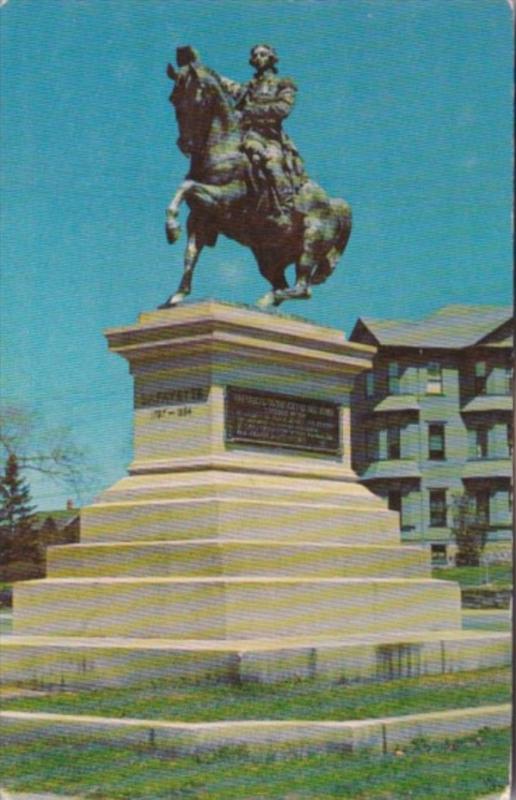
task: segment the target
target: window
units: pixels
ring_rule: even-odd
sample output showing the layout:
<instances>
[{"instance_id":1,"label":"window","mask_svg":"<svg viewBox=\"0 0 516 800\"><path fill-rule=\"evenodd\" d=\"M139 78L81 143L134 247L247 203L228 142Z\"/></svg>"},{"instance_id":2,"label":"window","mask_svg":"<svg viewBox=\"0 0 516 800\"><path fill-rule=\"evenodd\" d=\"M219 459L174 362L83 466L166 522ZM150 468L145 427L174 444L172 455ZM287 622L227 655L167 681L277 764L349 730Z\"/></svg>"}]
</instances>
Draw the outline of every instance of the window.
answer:
<instances>
[{"instance_id":1,"label":"window","mask_svg":"<svg viewBox=\"0 0 516 800\"><path fill-rule=\"evenodd\" d=\"M511 396L513 392L513 371L512 367L505 367L505 385L504 390L505 388L504 394Z\"/></svg>"},{"instance_id":2,"label":"window","mask_svg":"<svg viewBox=\"0 0 516 800\"><path fill-rule=\"evenodd\" d=\"M430 423L428 430L428 456L430 460L445 460L445 426L441 423Z\"/></svg>"},{"instance_id":3,"label":"window","mask_svg":"<svg viewBox=\"0 0 516 800\"><path fill-rule=\"evenodd\" d=\"M388 495L388 506L389 510L395 511L400 514L400 527L402 524L402 496L400 490L389 490Z\"/></svg>"},{"instance_id":4,"label":"window","mask_svg":"<svg viewBox=\"0 0 516 800\"><path fill-rule=\"evenodd\" d=\"M426 393L435 395L443 393L443 384L442 365L438 362L429 362L427 366L427 380Z\"/></svg>"},{"instance_id":5,"label":"window","mask_svg":"<svg viewBox=\"0 0 516 800\"><path fill-rule=\"evenodd\" d=\"M481 458L479 459L487 458L489 449L488 444L488 429L485 427L478 427L475 432L476 440L476 447L475 452L476 458Z\"/></svg>"},{"instance_id":6,"label":"window","mask_svg":"<svg viewBox=\"0 0 516 800\"><path fill-rule=\"evenodd\" d=\"M447 521L446 496L446 489L434 489L429 491L429 495L430 527L446 527Z\"/></svg>"},{"instance_id":7,"label":"window","mask_svg":"<svg viewBox=\"0 0 516 800\"><path fill-rule=\"evenodd\" d=\"M485 394L487 385L487 365L485 361L480 361L475 363L475 380L474 384L475 388L475 394Z\"/></svg>"},{"instance_id":8,"label":"window","mask_svg":"<svg viewBox=\"0 0 516 800\"><path fill-rule=\"evenodd\" d=\"M401 511L401 490L389 490L388 495L388 506L389 510L397 511Z\"/></svg>"},{"instance_id":9,"label":"window","mask_svg":"<svg viewBox=\"0 0 516 800\"><path fill-rule=\"evenodd\" d=\"M509 456L512 457L513 449L513 424L514 423L511 422L507 423L507 445Z\"/></svg>"},{"instance_id":10,"label":"window","mask_svg":"<svg viewBox=\"0 0 516 800\"><path fill-rule=\"evenodd\" d=\"M400 446L400 430L399 426L390 426L387 430L387 459L399 459L401 447Z\"/></svg>"},{"instance_id":11,"label":"window","mask_svg":"<svg viewBox=\"0 0 516 800\"><path fill-rule=\"evenodd\" d=\"M488 490L481 490L476 493L475 498L475 507L477 521L481 523L488 524L490 515L490 495Z\"/></svg>"},{"instance_id":12,"label":"window","mask_svg":"<svg viewBox=\"0 0 516 800\"><path fill-rule=\"evenodd\" d=\"M431 546L431 558L432 564L447 564L447 549L446 544L440 544L433 543Z\"/></svg>"},{"instance_id":13,"label":"window","mask_svg":"<svg viewBox=\"0 0 516 800\"><path fill-rule=\"evenodd\" d=\"M393 361L388 363L388 393L392 395L396 395L400 393L399 365L399 363Z\"/></svg>"},{"instance_id":14,"label":"window","mask_svg":"<svg viewBox=\"0 0 516 800\"><path fill-rule=\"evenodd\" d=\"M370 398L374 397L375 391L375 377L373 371L368 371L365 376L365 397Z\"/></svg>"},{"instance_id":15,"label":"window","mask_svg":"<svg viewBox=\"0 0 516 800\"><path fill-rule=\"evenodd\" d=\"M366 457L369 461L373 461L377 459L377 444L378 438L376 430L366 430L365 435L365 441Z\"/></svg>"}]
</instances>

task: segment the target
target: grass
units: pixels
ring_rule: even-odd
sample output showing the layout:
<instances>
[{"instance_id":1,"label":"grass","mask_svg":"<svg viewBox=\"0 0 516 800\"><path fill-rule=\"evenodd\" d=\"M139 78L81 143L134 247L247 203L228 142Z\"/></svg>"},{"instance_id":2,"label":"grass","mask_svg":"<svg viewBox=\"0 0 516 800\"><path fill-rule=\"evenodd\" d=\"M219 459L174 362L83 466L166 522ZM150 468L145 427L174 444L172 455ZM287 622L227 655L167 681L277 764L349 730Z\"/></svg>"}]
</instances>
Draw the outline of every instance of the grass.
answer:
<instances>
[{"instance_id":1,"label":"grass","mask_svg":"<svg viewBox=\"0 0 516 800\"><path fill-rule=\"evenodd\" d=\"M380 755L364 752L355 755L321 754L277 760L270 756L252 758L239 751L175 758L145 749L127 749L83 743L82 747L62 741L12 745L4 745L0 753L0 769L5 787L12 790L71 793L98 800L243 800L332 800L444 800L474 800L490 792L501 791L506 784L510 742L508 731L485 731L453 742L429 743L422 738L396 754Z\"/></svg>"},{"instance_id":2,"label":"grass","mask_svg":"<svg viewBox=\"0 0 516 800\"><path fill-rule=\"evenodd\" d=\"M508 563L506 564L497 564L489 565L488 569L484 566L472 567L434 567L431 573L433 578L458 582L462 588L468 588L486 585L496 588L510 588L512 585L512 565Z\"/></svg>"},{"instance_id":3,"label":"grass","mask_svg":"<svg viewBox=\"0 0 516 800\"><path fill-rule=\"evenodd\" d=\"M4 609L6 610L12 608L12 584L4 581L0 581L0 610Z\"/></svg>"},{"instance_id":4,"label":"grass","mask_svg":"<svg viewBox=\"0 0 516 800\"><path fill-rule=\"evenodd\" d=\"M427 677L411 678L376 683L343 685L308 681L267 685L252 683L239 686L213 683L167 683L162 681L129 689L107 689L71 692L56 691L42 697L21 697L3 700L3 710L11 710L156 719L196 722L238 719L265 719L348 720L426 712L509 702L511 690L511 671L508 667Z\"/></svg>"}]
</instances>

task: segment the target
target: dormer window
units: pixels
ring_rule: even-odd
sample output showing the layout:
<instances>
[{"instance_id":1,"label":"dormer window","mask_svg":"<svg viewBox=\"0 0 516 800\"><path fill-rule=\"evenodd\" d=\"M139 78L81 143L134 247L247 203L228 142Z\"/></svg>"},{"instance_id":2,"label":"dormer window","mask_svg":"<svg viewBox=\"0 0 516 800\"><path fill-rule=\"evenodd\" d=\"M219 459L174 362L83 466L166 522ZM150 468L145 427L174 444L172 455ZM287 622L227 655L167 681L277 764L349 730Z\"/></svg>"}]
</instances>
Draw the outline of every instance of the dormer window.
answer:
<instances>
[{"instance_id":1,"label":"dormer window","mask_svg":"<svg viewBox=\"0 0 516 800\"><path fill-rule=\"evenodd\" d=\"M440 362L432 361L427 364L427 377L426 394L439 395L443 393L443 381L442 366Z\"/></svg>"}]
</instances>

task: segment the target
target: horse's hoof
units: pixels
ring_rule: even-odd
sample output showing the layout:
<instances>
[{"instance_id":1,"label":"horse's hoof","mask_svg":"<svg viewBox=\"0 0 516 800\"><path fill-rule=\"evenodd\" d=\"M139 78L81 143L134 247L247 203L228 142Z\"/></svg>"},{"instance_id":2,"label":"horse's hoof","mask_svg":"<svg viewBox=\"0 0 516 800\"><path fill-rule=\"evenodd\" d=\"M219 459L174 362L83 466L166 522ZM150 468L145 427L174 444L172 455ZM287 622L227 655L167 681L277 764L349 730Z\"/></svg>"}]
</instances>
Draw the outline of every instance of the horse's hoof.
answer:
<instances>
[{"instance_id":1,"label":"horse's hoof","mask_svg":"<svg viewBox=\"0 0 516 800\"><path fill-rule=\"evenodd\" d=\"M310 287L302 285L300 286L296 286L286 291L286 295L285 299L302 300L310 299L312 295L312 291Z\"/></svg>"},{"instance_id":2,"label":"horse's hoof","mask_svg":"<svg viewBox=\"0 0 516 800\"><path fill-rule=\"evenodd\" d=\"M181 233L181 229L180 225L171 220L167 220L165 227L167 239L169 244L173 244L179 240Z\"/></svg>"},{"instance_id":3,"label":"horse's hoof","mask_svg":"<svg viewBox=\"0 0 516 800\"><path fill-rule=\"evenodd\" d=\"M278 304L276 301L276 297L273 291L268 292L256 302L257 306L262 309L266 309L270 307Z\"/></svg>"},{"instance_id":4,"label":"horse's hoof","mask_svg":"<svg viewBox=\"0 0 516 800\"><path fill-rule=\"evenodd\" d=\"M306 300L311 298L312 294L311 288L309 286L301 285L270 293L273 295L273 306L279 306L282 302L290 300Z\"/></svg>"},{"instance_id":5,"label":"horse's hoof","mask_svg":"<svg viewBox=\"0 0 516 800\"><path fill-rule=\"evenodd\" d=\"M178 305L183 302L187 294L183 292L177 292L177 293L169 297L169 299L162 304L158 306L158 309L169 309L174 307Z\"/></svg>"}]
</instances>

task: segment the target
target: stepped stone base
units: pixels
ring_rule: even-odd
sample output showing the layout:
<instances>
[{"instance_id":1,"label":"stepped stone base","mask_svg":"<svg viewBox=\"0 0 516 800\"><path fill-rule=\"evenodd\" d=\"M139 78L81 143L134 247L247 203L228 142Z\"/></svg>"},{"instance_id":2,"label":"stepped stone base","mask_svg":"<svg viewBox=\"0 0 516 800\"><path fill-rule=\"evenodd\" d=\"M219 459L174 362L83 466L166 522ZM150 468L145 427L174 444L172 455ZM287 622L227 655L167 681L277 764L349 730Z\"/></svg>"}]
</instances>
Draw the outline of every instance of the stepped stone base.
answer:
<instances>
[{"instance_id":1,"label":"stepped stone base","mask_svg":"<svg viewBox=\"0 0 516 800\"><path fill-rule=\"evenodd\" d=\"M135 541L177 540L220 537L243 539L273 539L279 536L288 541L339 542L353 544L399 544L398 515L386 510L349 505L343 508L335 505L298 504L244 500L239 498L226 498L208 497L204 499L167 500L126 503L99 504L88 507L81 514L81 538L84 543L104 541L118 542Z\"/></svg>"},{"instance_id":2,"label":"stepped stone base","mask_svg":"<svg viewBox=\"0 0 516 800\"><path fill-rule=\"evenodd\" d=\"M341 333L308 323L213 302L144 314L137 325L108 332L109 346L128 360L135 381L134 458L128 474L81 512L81 544L50 549L48 579L18 584L14 593L14 634L2 643L1 680L64 685L123 685L167 678L277 681L292 677L340 680L369 680L507 664L510 657L509 636L467 633L461 630L459 585L431 579L427 552L400 545L399 517L357 480L351 468L349 395L355 375L370 366L374 348L347 342Z\"/></svg>"},{"instance_id":3,"label":"stepped stone base","mask_svg":"<svg viewBox=\"0 0 516 800\"><path fill-rule=\"evenodd\" d=\"M190 462L188 472L168 465L166 473L133 474L119 481L81 512L81 539L83 543L98 542L176 540L206 538L258 539L321 542L332 541L350 544L399 544L399 515L387 509L381 500L360 484L342 463L336 464L334 459L315 459L315 464L310 464L311 476L291 474L286 470L288 459L281 455L280 462L259 452L251 459L249 453L239 452L240 471L235 471L235 461L222 470L217 457L200 467ZM300 465L291 457L290 461L300 469Z\"/></svg>"},{"instance_id":4,"label":"stepped stone base","mask_svg":"<svg viewBox=\"0 0 516 800\"><path fill-rule=\"evenodd\" d=\"M106 576L159 577L189 576L193 577L220 576L261 576L329 578L387 577L390 571L402 578L430 578L430 566L426 552L420 548L404 546L350 545L326 541L322 543L276 540L256 540L206 539L204 540L132 542L63 545L50 548L47 554L47 574L49 578Z\"/></svg>"},{"instance_id":5,"label":"stepped stone base","mask_svg":"<svg viewBox=\"0 0 516 800\"><path fill-rule=\"evenodd\" d=\"M127 686L160 680L175 681L215 680L230 683L251 681L274 683L292 679L339 682L395 679L504 666L510 663L511 643L509 634L450 630L438 631L393 631L388 634L355 635L342 638L303 638L285 637L280 645L277 639L180 641L161 638L156 639L43 636L7 636L2 644L2 676L5 683L29 682L33 686L106 687Z\"/></svg>"},{"instance_id":6,"label":"stepped stone base","mask_svg":"<svg viewBox=\"0 0 516 800\"><path fill-rule=\"evenodd\" d=\"M190 755L234 748L240 756L243 752L255 755L272 754L276 757L317 752L331 752L348 755L363 748L378 754L392 752L419 737L435 740L449 739L472 734L482 728L508 728L511 718L511 704L495 705L383 718L348 721L251 720L204 723L189 723L147 719L119 719L106 717L22 712L0 712L3 737L6 742L25 742L42 738L57 737L82 744L86 741L138 748L139 752L156 750L162 752L170 751L175 755Z\"/></svg>"},{"instance_id":7,"label":"stepped stone base","mask_svg":"<svg viewBox=\"0 0 516 800\"><path fill-rule=\"evenodd\" d=\"M386 631L395 628L400 631L417 629L436 630L460 625L460 592L456 584L428 579L314 578L302 577L237 577L177 578L53 578L19 584L14 601L14 633L75 636L94 635L97 630L104 636L123 636L207 639L277 637L279 644L284 636L339 636Z\"/></svg>"}]
</instances>

